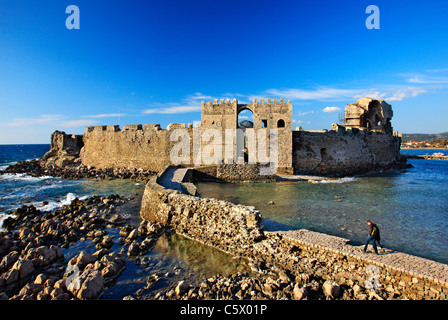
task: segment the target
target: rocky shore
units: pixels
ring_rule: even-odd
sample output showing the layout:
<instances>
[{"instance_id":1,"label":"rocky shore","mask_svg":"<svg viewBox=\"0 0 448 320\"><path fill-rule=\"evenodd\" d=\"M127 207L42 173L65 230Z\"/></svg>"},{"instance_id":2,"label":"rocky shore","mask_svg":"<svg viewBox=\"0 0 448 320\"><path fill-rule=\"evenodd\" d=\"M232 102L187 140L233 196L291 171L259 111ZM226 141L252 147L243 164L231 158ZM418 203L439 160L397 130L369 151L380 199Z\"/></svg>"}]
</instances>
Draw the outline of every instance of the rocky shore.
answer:
<instances>
[{"instance_id":1,"label":"rocky shore","mask_svg":"<svg viewBox=\"0 0 448 320\"><path fill-rule=\"evenodd\" d=\"M51 299L59 300L70 299L97 299L102 297L105 288L112 286L126 266L128 257L137 255L149 251L162 231L159 225L145 222L137 229L127 224L129 216L118 214L116 208L131 200L115 195L105 197L93 197L83 201L76 199L70 204L52 212L42 212L33 206L23 206L8 214L12 215L3 222L4 231L0 231L0 299L44 300ZM93 242L97 251L92 254L82 251L67 260L62 251L79 241L84 241L88 239ZM110 252L111 246L118 241L122 246L120 252ZM118 229L121 238L117 240L108 231Z\"/></svg>"},{"instance_id":2,"label":"rocky shore","mask_svg":"<svg viewBox=\"0 0 448 320\"><path fill-rule=\"evenodd\" d=\"M167 232L183 230L185 236L189 237L186 225L172 216L173 225L143 220L131 222L129 215L120 213L120 208L134 200L114 195L106 197L93 197L83 201L76 199L70 204L51 212L43 212L32 206L23 206L10 213L11 217L4 221L4 231L0 232L0 299L23 300L103 299L105 290L115 285L120 276L130 263L141 266L145 283L132 293L125 296L124 300L227 300L292 300L390 300L413 299L448 299L448 289L445 279L432 278L431 273L445 275L447 266L415 257L418 261L411 261L410 270L400 270L406 265L407 255L390 253L380 255L376 261L372 253L364 253L338 238L303 230L292 232L264 232L253 237L254 242L238 253L238 248L231 249L228 259L238 261L242 271L194 279L187 274L168 282L178 272L161 273L147 267L152 259L148 256L162 235ZM91 241L95 247L96 252L90 253L83 250L67 255L67 250L84 241ZM258 224L250 221L249 216L244 221L234 218L232 223L242 229L248 221L251 229ZM422 271L412 273L412 266L421 264ZM371 273L372 266L379 269L380 274ZM186 221L193 216L181 212ZM173 196L188 197L175 192ZM238 206L239 210L246 216L246 211ZM204 200L214 206L214 200ZM426 269L430 270L430 275L425 274ZM195 238L195 233L191 233L190 237ZM221 237L228 247L227 240ZM216 204L225 204L216 200ZM192 223L192 230L197 227Z\"/></svg>"},{"instance_id":3,"label":"rocky shore","mask_svg":"<svg viewBox=\"0 0 448 320\"><path fill-rule=\"evenodd\" d=\"M32 206L23 206L12 212L3 224L4 231L0 231L0 299L27 300L102 299L106 289L113 287L129 263L145 267L150 261L148 256L164 232L173 232L197 242L197 246L207 245L225 252L241 265L242 271L198 279L193 279L187 275L156 290L153 289L171 277L170 273L152 272L150 268L144 268L146 283L123 299L157 300L272 299L320 300L325 299L359 300L448 299L448 280L437 275L448 274L448 266L417 258L418 262L408 255L387 254L385 258L371 259L371 254L362 254L343 239L306 231L300 232L263 232L260 212L254 208L223 201L190 196L158 185L154 173L142 170L100 170L72 162L65 167L55 166L48 161L33 160L17 163L0 173L24 173L34 176L58 176L68 179L91 178L113 179L118 178L149 179L141 205L141 220L131 223L129 215L119 214L119 208L132 200L115 195L106 197L94 197L84 200L74 199L72 203L50 212L43 212ZM83 250L67 256L67 250L84 241L91 241L97 251L90 253Z\"/></svg>"},{"instance_id":4,"label":"rocky shore","mask_svg":"<svg viewBox=\"0 0 448 320\"><path fill-rule=\"evenodd\" d=\"M142 201L141 216L148 221L159 222L183 236L219 249L235 257L245 258L252 274L242 273L225 276L209 278L198 285L189 285L187 281L181 282L165 294L161 294L156 298L165 299L313 299L375 300L428 299L444 300L448 298L448 265L390 250L378 255L363 252L361 247L354 246L346 239L307 230L298 230L267 232L262 229L260 212L251 206L237 205L230 202L209 198L201 198L184 194L176 190L169 189L160 184L164 179L152 178L146 186Z\"/></svg>"},{"instance_id":5,"label":"rocky shore","mask_svg":"<svg viewBox=\"0 0 448 320\"><path fill-rule=\"evenodd\" d=\"M145 181L152 176L156 174L155 172L148 170L131 168L133 169L122 168L118 169L103 169L85 166L78 161L66 166L61 167L53 164L49 164L40 160L33 159L35 160L20 161L15 164L10 166L4 170L0 170L0 174L18 174L23 173L35 177L49 176L60 177L64 179L133 179L139 181Z\"/></svg>"},{"instance_id":6,"label":"rocky shore","mask_svg":"<svg viewBox=\"0 0 448 320\"><path fill-rule=\"evenodd\" d=\"M433 160L448 160L448 156L444 155L431 155L428 154L424 155L405 155L403 156L407 159L416 159Z\"/></svg>"}]
</instances>

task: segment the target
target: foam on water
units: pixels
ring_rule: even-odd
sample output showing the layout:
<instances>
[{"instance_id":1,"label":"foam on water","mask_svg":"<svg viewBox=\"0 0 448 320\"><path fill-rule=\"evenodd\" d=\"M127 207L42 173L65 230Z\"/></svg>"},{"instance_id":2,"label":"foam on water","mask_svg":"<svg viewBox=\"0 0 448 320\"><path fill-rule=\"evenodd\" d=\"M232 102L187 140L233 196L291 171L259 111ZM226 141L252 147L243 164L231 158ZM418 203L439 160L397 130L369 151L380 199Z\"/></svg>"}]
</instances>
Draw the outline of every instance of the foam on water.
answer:
<instances>
[{"instance_id":1,"label":"foam on water","mask_svg":"<svg viewBox=\"0 0 448 320\"><path fill-rule=\"evenodd\" d=\"M331 180L322 180L318 182L324 184L327 183L345 183L357 181L357 178L355 177L345 177L343 178Z\"/></svg>"},{"instance_id":2,"label":"foam on water","mask_svg":"<svg viewBox=\"0 0 448 320\"><path fill-rule=\"evenodd\" d=\"M65 205L70 205L73 200L77 198L81 200L85 200L88 196L77 197L77 195L70 192L66 194L66 195L55 200L50 201L44 206L42 201L36 201L27 203L24 205L30 206L32 205L42 212L46 211L51 212ZM0 232L2 228L3 221L9 217L13 217L13 215L6 213L0 213ZM12 211L22 206L24 204L15 204L10 207L8 212ZM7 197L3 197L4 200Z\"/></svg>"},{"instance_id":3,"label":"foam on water","mask_svg":"<svg viewBox=\"0 0 448 320\"><path fill-rule=\"evenodd\" d=\"M0 180L11 181L18 181L37 182L49 179L54 179L54 177L48 176L33 177L24 173L20 173L12 174L7 173L7 174L0 175Z\"/></svg>"},{"instance_id":4,"label":"foam on water","mask_svg":"<svg viewBox=\"0 0 448 320\"><path fill-rule=\"evenodd\" d=\"M42 211L53 211L65 205L70 205L72 201L76 199L77 198L81 200L85 200L89 196L83 196L79 197L77 196L73 193L69 193L64 197L62 197L62 198L55 201L48 201L48 204L45 205L38 208ZM38 203L33 203L36 207L43 204L41 202L37 202Z\"/></svg>"}]
</instances>

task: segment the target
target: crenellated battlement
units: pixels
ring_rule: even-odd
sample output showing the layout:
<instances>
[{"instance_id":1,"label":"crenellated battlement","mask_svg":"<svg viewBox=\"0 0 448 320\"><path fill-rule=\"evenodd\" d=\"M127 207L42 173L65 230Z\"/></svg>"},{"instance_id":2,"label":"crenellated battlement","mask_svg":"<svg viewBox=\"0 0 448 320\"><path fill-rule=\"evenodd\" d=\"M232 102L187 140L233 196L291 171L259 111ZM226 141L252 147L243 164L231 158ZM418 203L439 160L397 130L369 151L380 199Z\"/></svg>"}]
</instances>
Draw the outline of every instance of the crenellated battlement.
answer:
<instances>
[{"instance_id":1,"label":"crenellated battlement","mask_svg":"<svg viewBox=\"0 0 448 320\"><path fill-rule=\"evenodd\" d=\"M214 99L214 101L213 102L209 101L210 102L202 101L201 102L201 106L203 106L206 104L209 106L217 106L234 105L238 103L239 102L235 98L232 100L229 98L226 99L222 98L220 99Z\"/></svg>"},{"instance_id":2,"label":"crenellated battlement","mask_svg":"<svg viewBox=\"0 0 448 320\"><path fill-rule=\"evenodd\" d=\"M119 125L111 125L89 126L85 127L85 133L98 132L115 132L136 131L151 132L163 130L160 124L135 124L131 125L124 125L122 130ZM180 128L192 128L194 124L190 123L187 124L183 123L171 123L167 126L166 130L172 130Z\"/></svg>"},{"instance_id":3,"label":"crenellated battlement","mask_svg":"<svg viewBox=\"0 0 448 320\"><path fill-rule=\"evenodd\" d=\"M273 107L282 106L289 106L292 110L292 104L289 99L286 103L284 98L279 99L275 98L274 99L268 98L267 99L261 98L258 102L257 98L253 98L252 104L239 104L237 99L232 99L226 98L228 99L214 99L212 103L212 101L201 101L201 106L202 110L222 108L234 108L239 105L252 106L254 107L259 106L264 106L269 105Z\"/></svg>"},{"instance_id":4,"label":"crenellated battlement","mask_svg":"<svg viewBox=\"0 0 448 320\"><path fill-rule=\"evenodd\" d=\"M283 106L287 105L291 107L292 109L292 104L290 100L289 99L287 103L285 103L285 99L281 98L279 103L277 98L272 99L270 98L267 99L261 98L259 102L258 103L257 98L254 98L252 104L253 105L266 105L279 106Z\"/></svg>"}]
</instances>

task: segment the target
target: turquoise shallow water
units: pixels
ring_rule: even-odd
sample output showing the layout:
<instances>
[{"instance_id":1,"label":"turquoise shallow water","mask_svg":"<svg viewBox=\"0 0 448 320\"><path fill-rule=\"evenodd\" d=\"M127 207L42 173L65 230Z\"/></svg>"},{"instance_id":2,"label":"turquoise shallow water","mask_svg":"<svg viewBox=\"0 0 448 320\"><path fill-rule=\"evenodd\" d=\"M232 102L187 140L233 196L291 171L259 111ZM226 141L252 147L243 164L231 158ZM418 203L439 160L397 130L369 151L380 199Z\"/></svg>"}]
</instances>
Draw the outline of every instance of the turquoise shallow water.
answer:
<instances>
[{"instance_id":1,"label":"turquoise shallow water","mask_svg":"<svg viewBox=\"0 0 448 320\"><path fill-rule=\"evenodd\" d=\"M316 184L303 182L289 183L243 183L237 184L197 183L198 190L201 195L254 206L261 211L263 218L285 225L281 228L303 228L347 238L357 245L363 243L369 229L365 222L368 218L379 225L381 232L382 244L388 248L446 263L448 263L448 161L422 160L410 160L415 167L404 172L386 173L363 177L344 178L334 181L325 181ZM277 225L266 223L266 229L276 229ZM403 152L421 153L421 150L407 150ZM274 201L274 205L269 205L269 201ZM422 153L433 153L426 150Z\"/></svg>"}]
</instances>

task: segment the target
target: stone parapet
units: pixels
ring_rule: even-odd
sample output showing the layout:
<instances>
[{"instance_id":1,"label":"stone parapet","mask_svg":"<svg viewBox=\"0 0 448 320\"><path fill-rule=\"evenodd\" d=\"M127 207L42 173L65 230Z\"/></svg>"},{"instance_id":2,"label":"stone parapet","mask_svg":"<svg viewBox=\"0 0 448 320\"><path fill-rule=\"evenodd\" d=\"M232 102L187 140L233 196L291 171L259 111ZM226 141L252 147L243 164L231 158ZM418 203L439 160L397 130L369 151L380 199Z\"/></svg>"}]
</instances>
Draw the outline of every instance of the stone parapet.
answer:
<instances>
[{"instance_id":1,"label":"stone parapet","mask_svg":"<svg viewBox=\"0 0 448 320\"><path fill-rule=\"evenodd\" d=\"M264 237L261 228L261 213L253 207L238 205L225 201L208 198L202 198L183 194L176 190L167 189L160 185L154 176L146 186L142 200L140 215L143 219L154 222L159 222L174 229L178 233L186 237L217 248L228 253L238 253L242 254L250 252L252 245Z\"/></svg>"},{"instance_id":2,"label":"stone parapet","mask_svg":"<svg viewBox=\"0 0 448 320\"><path fill-rule=\"evenodd\" d=\"M316 274L326 280L333 280L340 284L346 284L353 288L355 284L359 287L381 290L393 294L402 299L448 299L448 265L434 261L386 249L386 252L379 255L362 252L363 246L352 246L347 239L302 229L298 230L273 232L265 232L267 239L254 246L254 255L263 257L272 263L279 265L297 275L304 273L311 273Z\"/></svg>"}]
</instances>

